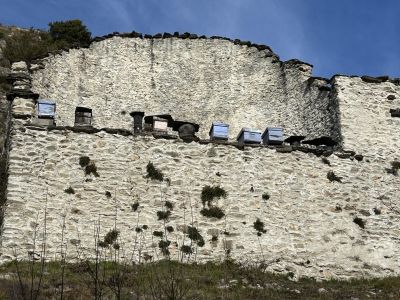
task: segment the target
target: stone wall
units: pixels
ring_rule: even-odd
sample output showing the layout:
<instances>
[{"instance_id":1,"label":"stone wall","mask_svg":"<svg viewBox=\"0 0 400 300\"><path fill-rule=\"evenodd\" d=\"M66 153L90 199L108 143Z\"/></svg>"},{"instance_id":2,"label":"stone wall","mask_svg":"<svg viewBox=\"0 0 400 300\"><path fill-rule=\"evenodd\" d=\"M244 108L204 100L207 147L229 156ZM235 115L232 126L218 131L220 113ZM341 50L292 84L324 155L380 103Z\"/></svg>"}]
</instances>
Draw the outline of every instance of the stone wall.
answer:
<instances>
[{"instance_id":1,"label":"stone wall","mask_svg":"<svg viewBox=\"0 0 400 300\"><path fill-rule=\"evenodd\" d=\"M14 64L11 73L15 85L10 94L11 106L9 172L6 207L1 239L1 262L32 253L33 235L36 230L39 244L43 239L43 228L47 229L46 240L49 260L59 258L62 235L68 248L68 259L76 259L78 250L88 256L93 255L95 225L99 223L102 237L113 228L120 230L123 256L139 261L162 258L154 232L164 230L163 222L157 219L157 212L165 209L165 200L174 204L167 225L175 230L168 234L172 258L178 258L180 245L189 245L187 226L196 226L204 238L205 246L195 247L189 261L222 260L228 255L241 262L266 262L269 270L319 278L345 278L396 275L400 272L399 258L400 208L398 202L400 177L392 163L399 160L400 118L391 117L390 110L399 108L400 89L397 80L336 76L331 80L311 77L311 66L297 61L282 62L268 47L255 47L222 39L136 38L111 37L94 43L88 49L76 49L46 58L28 69L25 63ZM246 147L240 150L232 146L205 142L185 143L178 139L157 139L150 135L132 136L130 111L144 111L148 114L170 113L176 119L200 123L200 138L207 138L211 121L220 120L231 124L230 138L234 140L241 127L283 126L287 135L305 135L310 139L328 136L341 143L337 151L317 148L314 152L325 157L298 151L290 152L291 148ZM224 212L227 218L211 219L200 214L202 188L207 185L224 187L229 196L215 202ZM57 100L57 127L35 126L35 100L38 96ZM73 129L75 106L92 107L94 116L92 130ZM150 161L167 176L162 183L146 178L146 166ZM98 177L85 173L79 162L81 156L88 156L97 167ZM267 231L258 236L253 224L259 217ZM329 171L339 177L341 182L328 180ZM131 205L138 202L140 206L136 212ZM267 201L261 197L265 192L271 197ZM71 187L75 194L65 192Z\"/></svg>"},{"instance_id":2,"label":"stone wall","mask_svg":"<svg viewBox=\"0 0 400 300\"><path fill-rule=\"evenodd\" d=\"M65 237L68 247L68 254L71 259L77 256L76 245L88 254L94 243L93 232L97 220L101 225L101 236L115 227L121 231L121 241L126 257L131 257L132 249L141 247L141 260L150 256L154 259L162 257L157 245L159 239L151 234L156 230L164 231L162 221L157 221L157 211L163 210L165 200L173 203L172 215L167 223L175 229L167 238L173 242L170 247L172 257L177 258L178 248L182 243L189 244L189 238L183 234L185 226L191 223L198 228L206 244L197 248L196 261L222 260L229 248L231 257L239 261L267 261L269 270L277 272L292 272L299 276L311 276L319 278L342 278L399 274L400 218L398 201L400 178L386 172L384 162L376 160L341 159L339 153L327 157L329 164L313 154L300 152L278 153L274 150L262 147L239 150L232 146L212 144L184 143L178 140L155 139L150 136L123 136L101 132L93 134L78 133L67 130L53 130L14 123L8 187L8 199L2 239L2 262L12 259L15 250L19 257L27 257L27 253L32 247L32 238L35 228L41 233L44 226L44 211L47 206L47 249L49 259L57 258L61 243L62 223L65 214ZM229 195L215 203L227 214L222 220L205 218L199 212L202 207L200 196L204 185L222 186ZM146 179L146 165L151 162L169 178L162 183ZM89 156L95 163L99 177L85 174L79 163L80 156ZM252 225L258 217L265 225L266 232L259 237ZM326 174L331 170L342 179L342 183L329 181ZM365 222L365 229L354 223L356 216ZM133 211L131 205L137 201L141 204L137 212ZM148 229L138 234L134 229L147 225ZM64 190L71 186L76 194L67 194ZM271 195L268 200L261 199L264 193ZM111 199L105 195L107 191L111 193ZM217 236L217 241L212 241L212 236ZM189 261L196 260L194 254Z\"/></svg>"},{"instance_id":3,"label":"stone wall","mask_svg":"<svg viewBox=\"0 0 400 300\"><path fill-rule=\"evenodd\" d=\"M32 67L33 91L40 94L40 98L51 98L57 102L57 125L74 125L74 112L76 106L92 107L94 116L93 123L96 128L108 127L132 129L132 119L128 112L137 111L144 111L146 115L168 113L178 120L190 121L200 124L199 137L206 138L212 122L218 120L231 124L230 137L234 140L242 127L250 127L263 130L268 126L284 126L287 135L304 135L311 139L323 136L330 136L338 141L339 135L337 108L330 98L329 88L326 80L311 77L311 65L294 60L284 63L267 47L259 48L236 44L231 41L219 39L182 39L173 37L164 39L114 37L98 42L92 43L89 49L74 49L60 55L52 55Z\"/></svg>"},{"instance_id":4,"label":"stone wall","mask_svg":"<svg viewBox=\"0 0 400 300\"><path fill-rule=\"evenodd\" d=\"M400 118L391 116L390 109L396 109L400 108L400 85L388 80L383 82L378 83L365 82L359 77L335 76L333 82L335 89L335 97L339 103L341 131L344 148L369 156L370 159L383 161L400 160Z\"/></svg>"}]
</instances>

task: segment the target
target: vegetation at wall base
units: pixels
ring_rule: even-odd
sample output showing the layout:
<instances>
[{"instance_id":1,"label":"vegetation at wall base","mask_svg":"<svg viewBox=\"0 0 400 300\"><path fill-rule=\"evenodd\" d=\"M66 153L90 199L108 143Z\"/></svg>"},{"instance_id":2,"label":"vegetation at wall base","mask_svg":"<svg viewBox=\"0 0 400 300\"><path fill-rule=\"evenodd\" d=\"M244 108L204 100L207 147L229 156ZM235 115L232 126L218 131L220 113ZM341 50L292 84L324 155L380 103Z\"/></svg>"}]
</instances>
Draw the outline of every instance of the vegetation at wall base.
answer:
<instances>
[{"instance_id":1,"label":"vegetation at wall base","mask_svg":"<svg viewBox=\"0 0 400 300\"><path fill-rule=\"evenodd\" d=\"M123 284L121 290L121 299L165 299L172 284L182 292L181 300L198 299L237 299L250 300L270 299L274 300L291 299L324 300L343 299L400 299L400 277L388 277L381 279L363 279L347 281L330 280L326 281L316 281L312 279L301 279L297 281L290 280L288 276L269 273L262 266L243 266L228 260L221 263L189 264L182 264L167 260L163 260L155 263L151 263L122 266L112 262L104 262L99 267L104 271L105 279L102 283L102 299L116 299L110 284L116 279L115 275L122 267L124 271ZM94 269L93 263L85 261L73 264L65 264L63 299L94 299L94 292L93 283L90 271ZM29 262L19 262L17 271L15 262L11 262L0 267L0 299L23 299L16 274L20 274L21 282L25 289L25 299L29 299L30 292L27 288L31 279L31 271ZM55 261L44 264L46 272L43 278L40 293L40 299L61 299L60 279L63 262ZM40 272L40 264L36 264L33 272ZM153 295L164 293L164 298L158 298ZM191 248L184 249L189 253Z\"/></svg>"}]
</instances>

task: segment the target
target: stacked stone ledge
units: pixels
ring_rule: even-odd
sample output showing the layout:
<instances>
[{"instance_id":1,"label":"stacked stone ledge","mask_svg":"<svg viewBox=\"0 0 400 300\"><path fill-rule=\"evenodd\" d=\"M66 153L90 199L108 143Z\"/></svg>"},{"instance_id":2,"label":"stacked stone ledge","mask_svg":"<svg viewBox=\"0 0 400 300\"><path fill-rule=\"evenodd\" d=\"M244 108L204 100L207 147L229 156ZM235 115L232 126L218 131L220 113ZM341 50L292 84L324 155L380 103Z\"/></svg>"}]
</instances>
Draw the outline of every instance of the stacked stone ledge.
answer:
<instances>
[{"instance_id":1,"label":"stacked stone ledge","mask_svg":"<svg viewBox=\"0 0 400 300\"><path fill-rule=\"evenodd\" d=\"M31 91L31 79L28 68L27 64L24 62L17 62L12 65L11 72L9 77L13 84L12 88L10 92L7 97L9 101L12 101L12 114L13 118L20 119L24 119L31 118L35 113L36 101L39 96Z\"/></svg>"}]
</instances>

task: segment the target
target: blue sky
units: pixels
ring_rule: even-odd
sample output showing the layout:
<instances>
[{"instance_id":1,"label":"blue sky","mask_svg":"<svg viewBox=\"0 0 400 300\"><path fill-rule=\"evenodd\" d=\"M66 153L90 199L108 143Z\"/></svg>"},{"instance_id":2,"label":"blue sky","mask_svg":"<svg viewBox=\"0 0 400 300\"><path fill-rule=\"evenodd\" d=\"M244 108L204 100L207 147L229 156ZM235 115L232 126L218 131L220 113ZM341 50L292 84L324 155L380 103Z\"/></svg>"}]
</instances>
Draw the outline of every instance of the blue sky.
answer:
<instances>
[{"instance_id":1,"label":"blue sky","mask_svg":"<svg viewBox=\"0 0 400 300\"><path fill-rule=\"evenodd\" d=\"M0 22L4 24L46 29L49 22L58 20L81 19L94 35L101 35L115 31L124 32L136 31L153 34L160 32L188 32L208 35L218 35L241 39L268 45L284 60L295 58L314 64L314 76L330 77L335 74L362 75L389 75L393 77L400 77L400 0L221 0L36 0L0 0Z\"/></svg>"}]
</instances>

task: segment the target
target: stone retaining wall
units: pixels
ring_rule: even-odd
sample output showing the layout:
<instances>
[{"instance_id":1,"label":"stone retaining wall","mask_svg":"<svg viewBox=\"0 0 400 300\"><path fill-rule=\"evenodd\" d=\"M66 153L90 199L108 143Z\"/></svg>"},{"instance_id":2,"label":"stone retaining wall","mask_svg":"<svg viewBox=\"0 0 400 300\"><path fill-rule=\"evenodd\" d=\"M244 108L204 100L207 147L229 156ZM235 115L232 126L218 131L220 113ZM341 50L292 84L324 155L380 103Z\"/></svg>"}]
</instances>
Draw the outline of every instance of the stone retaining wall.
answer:
<instances>
[{"instance_id":1,"label":"stone retaining wall","mask_svg":"<svg viewBox=\"0 0 400 300\"><path fill-rule=\"evenodd\" d=\"M32 237L36 227L41 233L44 225L44 211L47 206L47 247L49 259L57 258L61 243L62 223L65 214L65 236L70 260L77 257L76 245L90 257L94 243L93 232L96 221L100 221L102 237L115 226L121 233L121 241L126 257L131 258L132 249L136 248L135 259L139 259L137 249L142 248L140 260L162 258L158 245L159 238L152 236L153 231L164 231L163 222L157 219L157 212L164 209L164 201L170 201L174 206L167 225L175 229L168 236L172 258L177 258L179 246L189 243L189 238L183 233L185 226L192 224L198 228L205 241L204 247L195 247L196 257L192 255L190 261L196 260L201 262L224 259L228 248L230 257L243 262L267 261L269 270L319 278L340 278L393 275L399 272L399 246L400 221L398 199L400 178L385 172L386 163L365 158L361 161L340 158L336 155L327 156L330 166L313 154L299 152L281 153L265 148L246 148L242 151L227 145L184 143L178 140L155 139L151 137L124 136L102 132L90 134L66 130L48 131L44 128L28 127L15 123L13 129L7 204L2 243L2 262L14 258L14 251L21 257L26 257L32 246ZM201 216L201 190L206 185L223 187L229 196L216 202L227 217L220 220ZM148 161L161 170L167 179L162 183L145 178ZM95 163L99 177L85 174L79 163L80 156L88 156ZM259 238L253 224L258 217L264 223L266 231ZM329 181L326 174L330 171L341 177L342 183ZM365 229L353 222L356 216L365 222ZM149 227L138 234L135 229L144 225ZM71 186L76 194L67 194L64 190ZM137 201L140 205L136 213L131 206ZM261 199L264 193L271 195L268 200Z\"/></svg>"}]
</instances>

